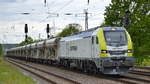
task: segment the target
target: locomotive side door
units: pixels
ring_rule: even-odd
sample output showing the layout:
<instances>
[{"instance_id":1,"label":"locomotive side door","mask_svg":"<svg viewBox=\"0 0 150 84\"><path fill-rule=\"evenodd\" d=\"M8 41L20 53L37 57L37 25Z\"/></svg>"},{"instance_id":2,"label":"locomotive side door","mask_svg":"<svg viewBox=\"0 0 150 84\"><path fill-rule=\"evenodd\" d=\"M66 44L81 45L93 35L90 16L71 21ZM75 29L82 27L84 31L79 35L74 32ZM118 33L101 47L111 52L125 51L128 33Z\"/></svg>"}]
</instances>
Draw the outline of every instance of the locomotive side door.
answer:
<instances>
[{"instance_id":1,"label":"locomotive side door","mask_svg":"<svg viewBox=\"0 0 150 84\"><path fill-rule=\"evenodd\" d=\"M95 36L95 42L96 40L95 45L95 57L97 58L98 57L99 59L100 53L100 47L99 46L100 44L97 36Z\"/></svg>"},{"instance_id":2,"label":"locomotive side door","mask_svg":"<svg viewBox=\"0 0 150 84\"><path fill-rule=\"evenodd\" d=\"M91 38L91 58L95 58L95 43L94 40L95 42L95 37L93 35Z\"/></svg>"},{"instance_id":3,"label":"locomotive side door","mask_svg":"<svg viewBox=\"0 0 150 84\"><path fill-rule=\"evenodd\" d=\"M92 53L91 51L92 56L91 54L92 58L95 58L99 56L99 51L100 53L99 46L98 37L96 36L92 36L91 41L91 45L92 51L91 49Z\"/></svg>"},{"instance_id":4,"label":"locomotive side door","mask_svg":"<svg viewBox=\"0 0 150 84\"><path fill-rule=\"evenodd\" d=\"M69 57L69 54L70 47L69 43L70 45L69 41L67 42L66 43L66 57Z\"/></svg>"}]
</instances>

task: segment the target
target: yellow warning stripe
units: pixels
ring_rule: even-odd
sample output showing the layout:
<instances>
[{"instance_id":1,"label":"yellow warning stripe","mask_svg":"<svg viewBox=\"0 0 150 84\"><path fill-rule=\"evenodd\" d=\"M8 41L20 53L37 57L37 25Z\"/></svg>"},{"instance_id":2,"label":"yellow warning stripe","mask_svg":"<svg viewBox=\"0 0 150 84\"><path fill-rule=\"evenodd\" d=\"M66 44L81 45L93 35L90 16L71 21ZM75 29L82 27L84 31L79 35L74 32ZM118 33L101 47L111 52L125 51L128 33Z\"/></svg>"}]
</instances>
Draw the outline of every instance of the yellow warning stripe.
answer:
<instances>
[{"instance_id":1,"label":"yellow warning stripe","mask_svg":"<svg viewBox=\"0 0 150 84\"><path fill-rule=\"evenodd\" d=\"M106 43L104 36L103 29L101 28L99 28L97 35L99 42L100 52L100 56L103 57L107 57L109 55L107 53L103 53L100 51L105 50L107 50Z\"/></svg>"},{"instance_id":2,"label":"yellow warning stripe","mask_svg":"<svg viewBox=\"0 0 150 84\"><path fill-rule=\"evenodd\" d=\"M128 32L126 31L127 38L128 42L128 50L133 50L132 41L130 36ZM129 53L128 52L127 56L132 56L133 54L133 52Z\"/></svg>"}]
</instances>

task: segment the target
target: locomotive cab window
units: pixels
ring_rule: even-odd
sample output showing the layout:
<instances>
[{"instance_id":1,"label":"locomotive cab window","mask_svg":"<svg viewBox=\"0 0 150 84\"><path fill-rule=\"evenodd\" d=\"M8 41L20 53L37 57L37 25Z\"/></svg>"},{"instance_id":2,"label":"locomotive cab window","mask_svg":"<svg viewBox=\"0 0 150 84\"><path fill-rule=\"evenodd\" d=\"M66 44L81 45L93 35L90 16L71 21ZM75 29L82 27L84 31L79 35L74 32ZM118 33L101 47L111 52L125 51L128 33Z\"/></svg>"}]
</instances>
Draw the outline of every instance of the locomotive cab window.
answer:
<instances>
[{"instance_id":1,"label":"locomotive cab window","mask_svg":"<svg viewBox=\"0 0 150 84\"><path fill-rule=\"evenodd\" d=\"M104 32L106 43L107 45L112 46L120 46L127 45L127 39L125 31L106 31Z\"/></svg>"}]
</instances>

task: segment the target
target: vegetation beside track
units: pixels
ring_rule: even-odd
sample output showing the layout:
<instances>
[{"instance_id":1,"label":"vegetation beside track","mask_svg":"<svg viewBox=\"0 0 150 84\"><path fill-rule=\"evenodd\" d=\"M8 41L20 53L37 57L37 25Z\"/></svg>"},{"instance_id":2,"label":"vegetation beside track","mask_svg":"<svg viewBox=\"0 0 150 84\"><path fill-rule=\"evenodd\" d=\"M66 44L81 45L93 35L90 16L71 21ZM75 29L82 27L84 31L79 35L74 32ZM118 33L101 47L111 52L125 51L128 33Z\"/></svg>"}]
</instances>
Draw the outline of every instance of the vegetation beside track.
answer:
<instances>
[{"instance_id":1,"label":"vegetation beside track","mask_svg":"<svg viewBox=\"0 0 150 84\"><path fill-rule=\"evenodd\" d=\"M36 84L36 82L31 79L33 78L26 76L22 73L15 67L11 64L3 60L2 53L2 47L0 44L0 84Z\"/></svg>"}]
</instances>

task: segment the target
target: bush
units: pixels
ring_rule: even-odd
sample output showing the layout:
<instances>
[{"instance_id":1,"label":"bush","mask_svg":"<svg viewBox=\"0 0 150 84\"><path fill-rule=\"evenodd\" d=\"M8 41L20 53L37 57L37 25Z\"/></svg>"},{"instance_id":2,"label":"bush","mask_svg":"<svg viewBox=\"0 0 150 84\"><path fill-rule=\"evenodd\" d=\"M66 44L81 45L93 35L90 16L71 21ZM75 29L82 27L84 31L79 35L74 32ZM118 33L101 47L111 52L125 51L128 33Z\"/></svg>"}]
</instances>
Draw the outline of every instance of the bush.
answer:
<instances>
[{"instance_id":1,"label":"bush","mask_svg":"<svg viewBox=\"0 0 150 84\"><path fill-rule=\"evenodd\" d=\"M2 61L2 45L0 43L0 64Z\"/></svg>"},{"instance_id":2,"label":"bush","mask_svg":"<svg viewBox=\"0 0 150 84\"><path fill-rule=\"evenodd\" d=\"M3 51L2 48L2 44L0 44L0 55L1 57L3 52L1 51Z\"/></svg>"}]
</instances>

